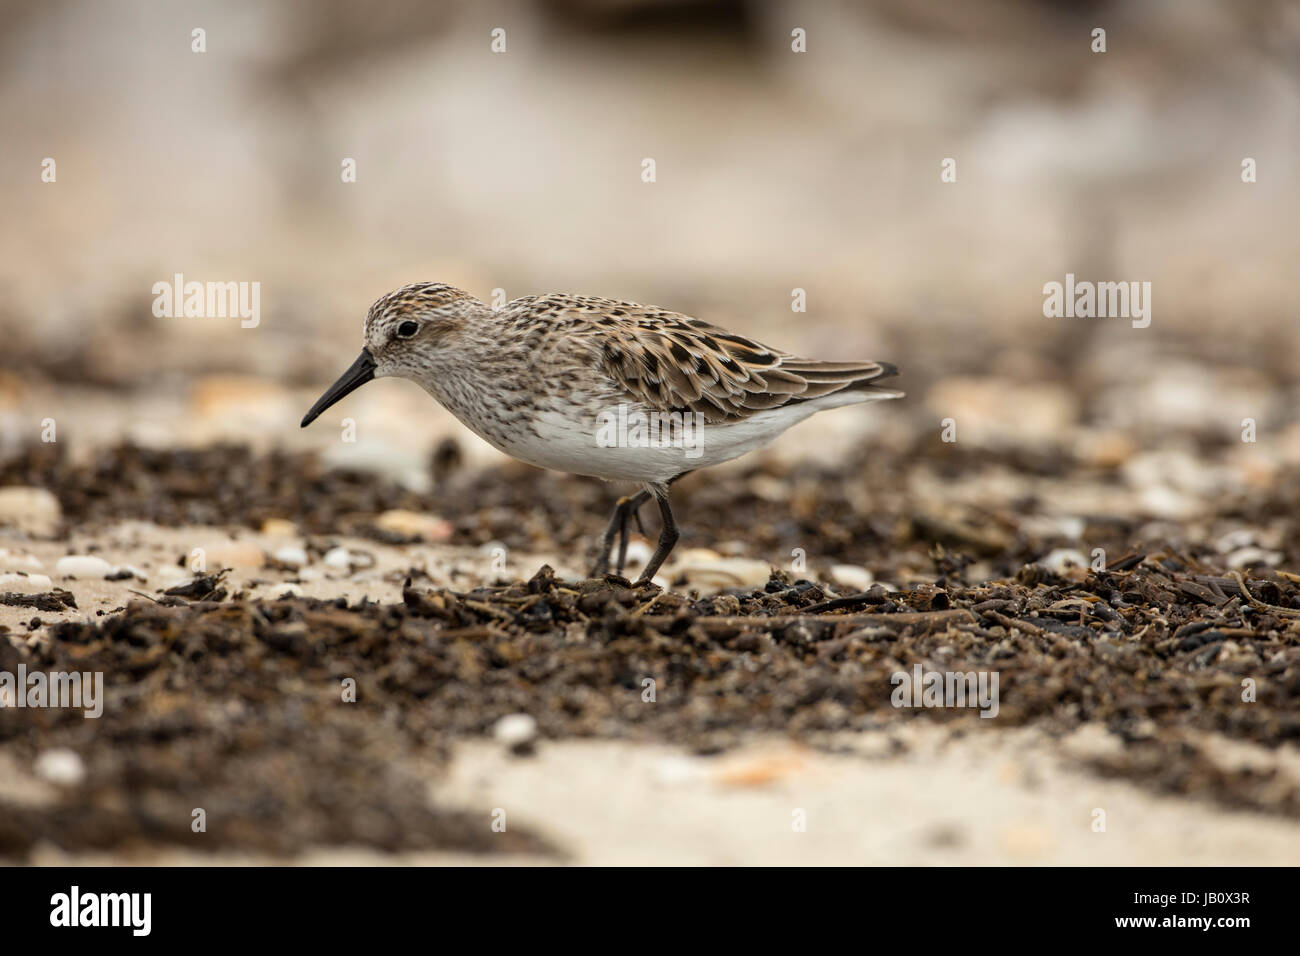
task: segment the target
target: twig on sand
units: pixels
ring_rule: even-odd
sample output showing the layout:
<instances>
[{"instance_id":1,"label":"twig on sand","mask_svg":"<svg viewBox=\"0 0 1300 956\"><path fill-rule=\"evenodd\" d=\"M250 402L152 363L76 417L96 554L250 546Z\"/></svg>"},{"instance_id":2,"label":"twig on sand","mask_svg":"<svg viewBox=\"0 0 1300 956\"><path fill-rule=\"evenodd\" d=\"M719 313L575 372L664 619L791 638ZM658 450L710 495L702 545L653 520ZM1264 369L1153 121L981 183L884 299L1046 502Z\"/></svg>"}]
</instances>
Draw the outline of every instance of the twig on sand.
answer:
<instances>
[{"instance_id":1,"label":"twig on sand","mask_svg":"<svg viewBox=\"0 0 1300 956\"><path fill-rule=\"evenodd\" d=\"M1246 585L1245 578L1241 571L1235 570L1230 573L1237 581L1243 595L1253 607L1286 617L1300 617L1300 610L1280 606L1266 603L1254 597Z\"/></svg>"}]
</instances>

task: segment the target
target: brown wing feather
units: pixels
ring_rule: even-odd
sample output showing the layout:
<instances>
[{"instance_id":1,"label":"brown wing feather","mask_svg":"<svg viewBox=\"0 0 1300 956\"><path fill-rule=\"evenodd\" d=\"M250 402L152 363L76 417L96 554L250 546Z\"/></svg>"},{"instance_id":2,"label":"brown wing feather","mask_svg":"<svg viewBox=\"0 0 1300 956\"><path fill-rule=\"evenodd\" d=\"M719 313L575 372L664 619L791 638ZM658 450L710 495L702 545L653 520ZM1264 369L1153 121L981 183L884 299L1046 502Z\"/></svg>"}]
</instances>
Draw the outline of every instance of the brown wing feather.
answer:
<instances>
[{"instance_id":1,"label":"brown wing feather","mask_svg":"<svg viewBox=\"0 0 1300 956\"><path fill-rule=\"evenodd\" d=\"M569 299L558 318L579 318L605 372L635 399L659 410L701 412L710 423L744 420L756 412L849 389L869 388L872 381L895 373L893 366L876 362L824 362L800 358L770 348L748 338L684 315L611 300Z\"/></svg>"}]
</instances>

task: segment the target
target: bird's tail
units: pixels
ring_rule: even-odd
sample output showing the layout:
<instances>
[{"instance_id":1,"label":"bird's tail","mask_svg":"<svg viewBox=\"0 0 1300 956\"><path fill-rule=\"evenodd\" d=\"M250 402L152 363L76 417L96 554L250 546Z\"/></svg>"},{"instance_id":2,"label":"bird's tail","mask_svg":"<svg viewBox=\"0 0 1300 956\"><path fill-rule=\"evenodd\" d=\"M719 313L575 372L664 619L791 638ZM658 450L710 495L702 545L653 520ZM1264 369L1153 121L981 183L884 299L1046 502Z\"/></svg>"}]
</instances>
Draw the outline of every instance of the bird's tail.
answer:
<instances>
[{"instance_id":1,"label":"bird's tail","mask_svg":"<svg viewBox=\"0 0 1300 956\"><path fill-rule=\"evenodd\" d=\"M848 393L854 393L851 400L856 402L903 398L905 393L878 385L878 381L896 376L899 370L894 364L883 362L840 362L798 359L784 359L781 364L781 369L795 374L809 383L807 390L794 397L794 401L810 401L839 393L848 400Z\"/></svg>"}]
</instances>

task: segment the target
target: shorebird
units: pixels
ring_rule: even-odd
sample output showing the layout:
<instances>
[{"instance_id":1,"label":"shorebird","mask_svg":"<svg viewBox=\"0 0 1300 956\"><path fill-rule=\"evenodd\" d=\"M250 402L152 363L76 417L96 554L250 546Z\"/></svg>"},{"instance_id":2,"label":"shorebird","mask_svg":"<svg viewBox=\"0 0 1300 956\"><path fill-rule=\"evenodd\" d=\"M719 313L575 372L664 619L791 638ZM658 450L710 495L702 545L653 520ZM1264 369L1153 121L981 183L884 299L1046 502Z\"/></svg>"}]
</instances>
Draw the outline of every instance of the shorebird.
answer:
<instances>
[{"instance_id":1,"label":"shorebird","mask_svg":"<svg viewBox=\"0 0 1300 956\"><path fill-rule=\"evenodd\" d=\"M799 358L695 318L651 306L596 297L556 294L522 297L496 310L466 292L441 283L415 283L386 294L373 304L365 317L362 353L304 416L302 428L360 386L380 376L412 379L476 434L506 454L536 467L640 484L642 490L618 500L604 534L592 577L607 573L616 536L619 540L616 572L625 566L630 524L651 497L657 502L662 521L657 547L636 583L650 582L680 537L669 502L669 485L688 472L730 460L768 444L793 425L821 410L903 396L875 383L898 372L892 364L872 361L822 361Z\"/></svg>"}]
</instances>

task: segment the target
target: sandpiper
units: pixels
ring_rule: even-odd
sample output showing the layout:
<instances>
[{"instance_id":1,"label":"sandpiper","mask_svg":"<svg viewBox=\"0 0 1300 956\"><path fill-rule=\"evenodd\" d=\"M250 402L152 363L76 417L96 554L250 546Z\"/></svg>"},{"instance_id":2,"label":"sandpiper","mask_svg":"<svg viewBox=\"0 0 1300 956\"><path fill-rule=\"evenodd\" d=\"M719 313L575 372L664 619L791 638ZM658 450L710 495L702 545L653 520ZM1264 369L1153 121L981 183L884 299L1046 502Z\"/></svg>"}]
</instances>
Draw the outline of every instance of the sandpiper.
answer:
<instances>
[{"instance_id":1,"label":"sandpiper","mask_svg":"<svg viewBox=\"0 0 1300 956\"><path fill-rule=\"evenodd\" d=\"M604 534L593 576L606 574L616 536L619 540L616 572L625 566L629 529L641 506L654 497L663 521L656 548L637 583L650 582L680 536L669 503L668 485L688 472L729 460L768 444L793 425L824 409L903 396L875 383L898 372L889 363L869 361L822 361L799 358L694 318L655 307L602 298L561 294L521 297L496 310L466 292L441 283L415 283L384 295L371 306L364 322L364 346L359 357L307 412L302 428L355 389L377 377L396 376L415 381L475 433L506 454L537 467L641 484L640 492L618 500Z\"/></svg>"}]
</instances>

